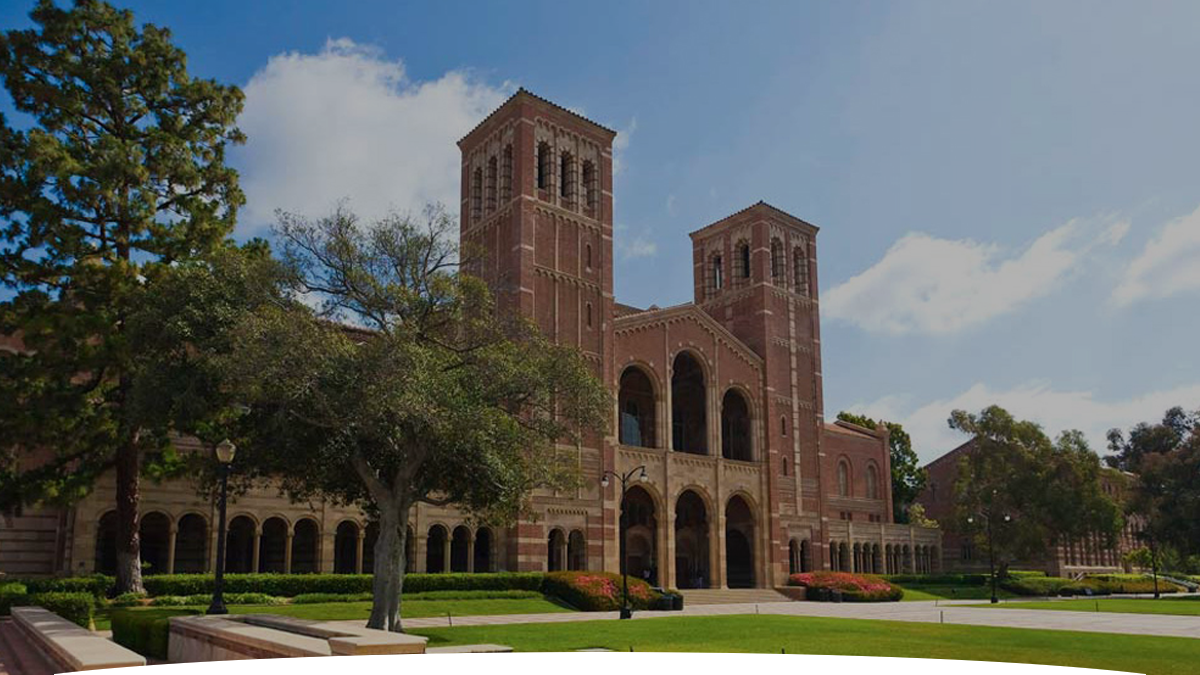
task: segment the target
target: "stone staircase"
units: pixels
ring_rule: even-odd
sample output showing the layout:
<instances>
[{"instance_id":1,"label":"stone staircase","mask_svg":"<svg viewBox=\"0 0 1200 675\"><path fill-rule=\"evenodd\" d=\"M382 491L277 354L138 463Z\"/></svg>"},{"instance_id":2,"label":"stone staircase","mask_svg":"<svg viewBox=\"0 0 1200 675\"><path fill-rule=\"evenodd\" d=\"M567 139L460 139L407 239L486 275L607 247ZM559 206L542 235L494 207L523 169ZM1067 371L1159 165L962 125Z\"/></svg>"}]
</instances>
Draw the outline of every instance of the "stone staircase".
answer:
<instances>
[{"instance_id":1,"label":"stone staircase","mask_svg":"<svg viewBox=\"0 0 1200 675\"><path fill-rule=\"evenodd\" d=\"M684 606L724 604L746 604L780 602L787 602L791 599L773 589L766 589L757 588L753 589L692 589L680 591L684 598Z\"/></svg>"},{"instance_id":2,"label":"stone staircase","mask_svg":"<svg viewBox=\"0 0 1200 675\"><path fill-rule=\"evenodd\" d=\"M10 619L2 619L0 623L0 675L51 675L62 670L54 665Z\"/></svg>"}]
</instances>

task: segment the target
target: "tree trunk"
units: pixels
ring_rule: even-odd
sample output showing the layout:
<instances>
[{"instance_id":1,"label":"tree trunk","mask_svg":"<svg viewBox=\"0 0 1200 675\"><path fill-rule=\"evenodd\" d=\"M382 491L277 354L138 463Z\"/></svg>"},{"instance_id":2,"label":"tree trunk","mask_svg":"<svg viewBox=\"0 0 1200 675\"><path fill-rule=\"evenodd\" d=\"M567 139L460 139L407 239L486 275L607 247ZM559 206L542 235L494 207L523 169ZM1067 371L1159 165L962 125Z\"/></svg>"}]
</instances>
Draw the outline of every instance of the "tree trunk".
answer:
<instances>
[{"instance_id":1,"label":"tree trunk","mask_svg":"<svg viewBox=\"0 0 1200 675\"><path fill-rule=\"evenodd\" d=\"M142 579L138 525L140 468L137 435L133 434L118 447L115 464L116 475L117 529L116 556L117 560L116 577L116 590L117 594L133 592L137 593L144 592Z\"/></svg>"},{"instance_id":2,"label":"tree trunk","mask_svg":"<svg viewBox=\"0 0 1200 675\"><path fill-rule=\"evenodd\" d=\"M372 608L367 627L395 632L402 632L400 608L403 580L406 569L405 549L407 542L407 521L410 508L409 504L396 504L379 503L379 537L374 547L373 587Z\"/></svg>"}]
</instances>

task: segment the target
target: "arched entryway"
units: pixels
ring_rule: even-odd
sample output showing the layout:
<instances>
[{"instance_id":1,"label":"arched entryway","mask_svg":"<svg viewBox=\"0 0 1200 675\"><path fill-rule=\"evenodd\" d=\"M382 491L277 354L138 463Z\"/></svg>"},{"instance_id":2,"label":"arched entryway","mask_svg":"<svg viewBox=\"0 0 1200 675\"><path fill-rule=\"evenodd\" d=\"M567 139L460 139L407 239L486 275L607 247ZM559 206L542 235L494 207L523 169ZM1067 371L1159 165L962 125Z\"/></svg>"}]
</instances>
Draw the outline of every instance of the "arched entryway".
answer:
<instances>
[{"instance_id":1,"label":"arched entryway","mask_svg":"<svg viewBox=\"0 0 1200 675\"><path fill-rule=\"evenodd\" d=\"M227 529L225 571L232 573L246 573L256 571L254 567L254 550L256 525L253 519L245 515L239 515L230 520Z\"/></svg>"},{"instance_id":2,"label":"arched entryway","mask_svg":"<svg viewBox=\"0 0 1200 675\"><path fill-rule=\"evenodd\" d=\"M259 571L266 573L284 573L286 566L288 531L288 525L282 518L272 517L263 522L260 542Z\"/></svg>"},{"instance_id":3,"label":"arched entryway","mask_svg":"<svg viewBox=\"0 0 1200 675\"><path fill-rule=\"evenodd\" d=\"M789 569L789 574L796 574L800 572L800 544L794 539L789 541L788 553Z\"/></svg>"},{"instance_id":4,"label":"arched entryway","mask_svg":"<svg viewBox=\"0 0 1200 675\"><path fill-rule=\"evenodd\" d=\"M658 573L657 546L657 520L654 500L648 492L639 486L634 486L627 491L622 504L622 515L626 520L626 537L624 555L628 574L636 578L649 579L656 585Z\"/></svg>"},{"instance_id":5,"label":"arched entryway","mask_svg":"<svg viewBox=\"0 0 1200 675\"><path fill-rule=\"evenodd\" d=\"M351 521L342 521L337 527L335 534L334 559L334 572L341 574L356 573L358 564L358 549L359 529L357 524Z\"/></svg>"},{"instance_id":6,"label":"arched entryway","mask_svg":"<svg viewBox=\"0 0 1200 675\"><path fill-rule=\"evenodd\" d=\"M750 409L746 399L737 389L730 389L725 394L722 400L721 427L722 441L722 456L727 459L746 461L752 461L752 439L750 421Z\"/></svg>"},{"instance_id":7,"label":"arched entryway","mask_svg":"<svg viewBox=\"0 0 1200 675\"><path fill-rule=\"evenodd\" d=\"M319 528L315 520L304 518L295 523L292 542L292 548L291 573L314 573L318 571L319 557Z\"/></svg>"},{"instance_id":8,"label":"arched entryway","mask_svg":"<svg viewBox=\"0 0 1200 675\"><path fill-rule=\"evenodd\" d=\"M649 376L639 367L630 366L621 374L618 399L619 421L619 440L622 445L648 447L657 447L655 435L656 423L656 410L654 388Z\"/></svg>"},{"instance_id":9,"label":"arched entryway","mask_svg":"<svg viewBox=\"0 0 1200 675\"><path fill-rule=\"evenodd\" d=\"M573 530L568 537L567 552L567 559L568 569L573 570L586 570L587 566L586 541L582 531L578 530Z\"/></svg>"},{"instance_id":10,"label":"arched entryway","mask_svg":"<svg viewBox=\"0 0 1200 675\"><path fill-rule=\"evenodd\" d=\"M812 555L812 547L811 543L807 538L801 542L800 569L801 572L809 572L813 570Z\"/></svg>"},{"instance_id":11,"label":"arched entryway","mask_svg":"<svg viewBox=\"0 0 1200 675\"><path fill-rule=\"evenodd\" d=\"M115 575L117 566L116 546L117 538L117 515L115 511L109 511L98 520L96 538L94 560L95 571L102 574Z\"/></svg>"},{"instance_id":12,"label":"arched entryway","mask_svg":"<svg viewBox=\"0 0 1200 675\"><path fill-rule=\"evenodd\" d=\"M152 512L143 515L140 519L139 526L140 552L144 574L163 574L168 572L170 525L170 519L164 514L160 512Z\"/></svg>"},{"instance_id":13,"label":"arched entryway","mask_svg":"<svg viewBox=\"0 0 1200 675\"><path fill-rule=\"evenodd\" d=\"M728 501L726 508L726 526L725 530L726 540L726 583L729 588L750 588L755 586L755 580L753 544L755 540L755 522L752 509L741 496L736 495Z\"/></svg>"},{"instance_id":14,"label":"arched entryway","mask_svg":"<svg viewBox=\"0 0 1200 675\"><path fill-rule=\"evenodd\" d=\"M697 454L708 454L706 416L706 393L703 370L696 358L687 352L682 352L675 357L672 368L671 389L672 419L672 446L673 450Z\"/></svg>"},{"instance_id":15,"label":"arched entryway","mask_svg":"<svg viewBox=\"0 0 1200 675\"><path fill-rule=\"evenodd\" d=\"M470 558L470 544L471 534L469 529L462 525L455 527L452 534L451 549L451 559L450 572L467 572Z\"/></svg>"},{"instance_id":16,"label":"arched entryway","mask_svg":"<svg viewBox=\"0 0 1200 675\"><path fill-rule=\"evenodd\" d=\"M173 573L200 573L205 571L207 567L208 535L207 522L203 516L195 513L189 513L180 518L177 525Z\"/></svg>"},{"instance_id":17,"label":"arched entryway","mask_svg":"<svg viewBox=\"0 0 1200 675\"><path fill-rule=\"evenodd\" d=\"M428 530L426 553L426 571L430 573L440 573L446 571L446 545L449 534L443 525L434 525Z\"/></svg>"},{"instance_id":18,"label":"arched entryway","mask_svg":"<svg viewBox=\"0 0 1200 675\"><path fill-rule=\"evenodd\" d=\"M475 572L491 572L493 567L492 562L492 531L488 528L479 528L476 533L474 549L474 564L473 568Z\"/></svg>"},{"instance_id":19,"label":"arched entryway","mask_svg":"<svg viewBox=\"0 0 1200 675\"><path fill-rule=\"evenodd\" d=\"M550 533L547 542L547 570L552 572L565 570L565 564L564 557L566 545L566 537L561 529L555 528Z\"/></svg>"},{"instance_id":20,"label":"arched entryway","mask_svg":"<svg viewBox=\"0 0 1200 675\"><path fill-rule=\"evenodd\" d=\"M712 583L709 564L709 521L704 500L693 490L685 490L677 500L675 510L675 582L678 588L707 588Z\"/></svg>"}]
</instances>

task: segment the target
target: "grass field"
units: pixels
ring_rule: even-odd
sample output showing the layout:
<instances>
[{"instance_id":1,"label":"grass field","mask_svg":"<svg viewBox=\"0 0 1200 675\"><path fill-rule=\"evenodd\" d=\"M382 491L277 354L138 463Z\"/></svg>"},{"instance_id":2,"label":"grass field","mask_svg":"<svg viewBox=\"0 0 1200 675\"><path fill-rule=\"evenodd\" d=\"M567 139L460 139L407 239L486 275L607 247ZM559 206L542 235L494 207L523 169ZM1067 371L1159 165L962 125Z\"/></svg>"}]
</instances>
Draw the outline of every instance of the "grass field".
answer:
<instances>
[{"instance_id":1,"label":"grass field","mask_svg":"<svg viewBox=\"0 0 1200 675\"><path fill-rule=\"evenodd\" d=\"M452 615L457 616L568 612L574 610L546 598L488 599L454 600L404 600L401 605L402 617L409 618ZM370 601L288 605L228 605L229 613L234 614L267 613L316 620L365 620L369 617L371 605ZM95 621L97 631L111 628L107 611L98 612ZM197 606L201 611L206 607Z\"/></svg>"},{"instance_id":2,"label":"grass field","mask_svg":"<svg viewBox=\"0 0 1200 675\"><path fill-rule=\"evenodd\" d=\"M1150 598L1112 598L1070 599L1046 601L1014 602L1007 602L996 605L981 605L1009 609L1030 609L1068 611L1150 614L1200 616L1200 596L1193 596L1183 597L1167 597L1157 600ZM1200 671L1200 663L1196 667Z\"/></svg>"},{"instance_id":3,"label":"grass field","mask_svg":"<svg viewBox=\"0 0 1200 675\"><path fill-rule=\"evenodd\" d=\"M508 644L518 651L567 651L585 648L646 651L780 653L879 656L982 660L1096 668L1160 675L1196 674L1200 656L1200 640L1195 639L861 620L794 617L761 615L757 616L674 617L637 620L428 629L412 631L430 637L430 646L481 643Z\"/></svg>"}]
</instances>

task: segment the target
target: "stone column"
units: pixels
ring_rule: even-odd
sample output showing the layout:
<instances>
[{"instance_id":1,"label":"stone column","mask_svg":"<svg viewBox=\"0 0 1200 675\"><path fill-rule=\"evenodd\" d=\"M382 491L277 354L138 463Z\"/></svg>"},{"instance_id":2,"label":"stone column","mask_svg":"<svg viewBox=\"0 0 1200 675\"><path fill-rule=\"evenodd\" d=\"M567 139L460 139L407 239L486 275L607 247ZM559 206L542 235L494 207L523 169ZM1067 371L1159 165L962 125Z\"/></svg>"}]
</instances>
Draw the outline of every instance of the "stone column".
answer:
<instances>
[{"instance_id":1,"label":"stone column","mask_svg":"<svg viewBox=\"0 0 1200 675\"><path fill-rule=\"evenodd\" d=\"M475 538L475 533L471 532L468 536L467 547L467 572L471 573L475 572L474 566Z\"/></svg>"},{"instance_id":2,"label":"stone column","mask_svg":"<svg viewBox=\"0 0 1200 675\"><path fill-rule=\"evenodd\" d=\"M449 572L451 568L452 536L452 531L447 529L447 533L443 543L443 572Z\"/></svg>"},{"instance_id":3,"label":"stone column","mask_svg":"<svg viewBox=\"0 0 1200 675\"><path fill-rule=\"evenodd\" d=\"M668 512L665 518L664 537L665 544L662 548L663 553L662 558L658 567L657 582L662 588L671 588L675 586L675 564L676 546L675 529L677 516L672 505L666 505Z\"/></svg>"},{"instance_id":4,"label":"stone column","mask_svg":"<svg viewBox=\"0 0 1200 675\"><path fill-rule=\"evenodd\" d=\"M260 572L260 554L262 530L261 527L256 525L252 541L252 561L251 570L254 572Z\"/></svg>"},{"instance_id":5,"label":"stone column","mask_svg":"<svg viewBox=\"0 0 1200 675\"><path fill-rule=\"evenodd\" d=\"M727 588L726 567L726 553L725 536L726 516L722 509L714 520L715 531L710 539L713 543L714 550L710 558L710 588Z\"/></svg>"},{"instance_id":6,"label":"stone column","mask_svg":"<svg viewBox=\"0 0 1200 675\"><path fill-rule=\"evenodd\" d=\"M175 566L177 533L178 531L176 524L172 524L169 529L168 540L167 569L167 574L173 574Z\"/></svg>"},{"instance_id":7,"label":"stone column","mask_svg":"<svg viewBox=\"0 0 1200 675\"><path fill-rule=\"evenodd\" d=\"M357 530L356 547L356 555L355 574L363 574L364 557L365 527Z\"/></svg>"},{"instance_id":8,"label":"stone column","mask_svg":"<svg viewBox=\"0 0 1200 675\"><path fill-rule=\"evenodd\" d=\"M292 571L293 547L294 532L291 526L289 526L285 538L285 552L284 573L289 575Z\"/></svg>"}]
</instances>

